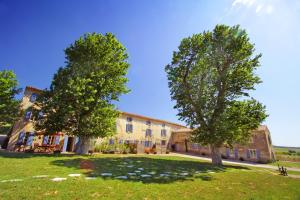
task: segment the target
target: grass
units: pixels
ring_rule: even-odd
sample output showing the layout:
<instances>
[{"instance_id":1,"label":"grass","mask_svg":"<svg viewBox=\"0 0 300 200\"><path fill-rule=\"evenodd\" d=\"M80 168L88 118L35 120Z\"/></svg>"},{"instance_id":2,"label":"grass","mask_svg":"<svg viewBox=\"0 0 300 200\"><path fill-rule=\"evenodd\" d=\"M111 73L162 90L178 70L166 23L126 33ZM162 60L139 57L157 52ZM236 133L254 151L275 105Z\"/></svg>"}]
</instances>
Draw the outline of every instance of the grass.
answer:
<instances>
[{"instance_id":1,"label":"grass","mask_svg":"<svg viewBox=\"0 0 300 200\"><path fill-rule=\"evenodd\" d=\"M300 148L298 147L285 147L275 146L272 148L274 148L276 156L276 159L282 161L286 161L299 162L300 164Z\"/></svg>"},{"instance_id":2,"label":"grass","mask_svg":"<svg viewBox=\"0 0 300 200\"><path fill-rule=\"evenodd\" d=\"M279 164L281 166L287 167L296 168L300 169L300 162L283 161L276 161L278 162L271 163L269 164L276 166Z\"/></svg>"},{"instance_id":3,"label":"grass","mask_svg":"<svg viewBox=\"0 0 300 200\"><path fill-rule=\"evenodd\" d=\"M300 199L300 179L285 177L280 176L273 172L255 168L226 165L222 168L213 167L210 163L192 159L170 156L128 155L106 155L84 156L62 155L58 156L46 155L40 155L0 152L0 199ZM139 176L132 176L128 179L124 180L120 180L115 178L117 176L125 175L138 169L143 168L142 173L147 174L154 173L150 178L142 178ZM60 182L53 182L49 179L55 177L66 177L67 180ZM79 172L83 176L74 178L68 177L68 174L74 174ZM23 179L23 181L17 182L1 182L10 179ZM102 177L101 173L112 173L113 177ZM49 178L32 178L37 175L49 175ZM96 177L94 180L85 180L86 175ZM160 174L169 174L169 176L160 176Z\"/></svg>"}]
</instances>

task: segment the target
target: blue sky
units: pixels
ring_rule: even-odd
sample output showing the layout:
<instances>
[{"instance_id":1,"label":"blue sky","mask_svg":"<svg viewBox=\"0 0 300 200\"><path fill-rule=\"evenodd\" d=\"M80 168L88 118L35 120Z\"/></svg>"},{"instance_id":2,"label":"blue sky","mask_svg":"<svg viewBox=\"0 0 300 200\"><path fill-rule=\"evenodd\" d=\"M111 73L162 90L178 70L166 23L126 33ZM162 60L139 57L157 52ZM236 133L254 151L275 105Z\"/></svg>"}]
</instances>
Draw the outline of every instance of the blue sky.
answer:
<instances>
[{"instance_id":1,"label":"blue sky","mask_svg":"<svg viewBox=\"0 0 300 200\"><path fill-rule=\"evenodd\" d=\"M132 90L129 94L122 96L118 106L121 110L177 122L176 112L173 108L174 103L170 98L164 66L171 61L172 51L176 50L182 38L207 30L211 30L218 22L230 25L240 24L248 33L252 42L256 44L256 51L263 54L261 61L261 67L257 72L263 81L252 95L266 105L269 116L265 123L270 128L274 145L300 146L300 108L299 104L300 94L299 84L300 62L299 45L300 47L300 1L262 0L226 0L222 1L178 0L159 0L95 1L57 0L31 1L0 0L0 70L11 68L16 74L22 88L28 85L43 88L49 87L53 75L60 66L64 66L64 49L83 34L89 32L96 32L100 33L113 32L126 47L130 56L129 61L131 65L128 76L130 81L128 87Z\"/></svg>"}]
</instances>

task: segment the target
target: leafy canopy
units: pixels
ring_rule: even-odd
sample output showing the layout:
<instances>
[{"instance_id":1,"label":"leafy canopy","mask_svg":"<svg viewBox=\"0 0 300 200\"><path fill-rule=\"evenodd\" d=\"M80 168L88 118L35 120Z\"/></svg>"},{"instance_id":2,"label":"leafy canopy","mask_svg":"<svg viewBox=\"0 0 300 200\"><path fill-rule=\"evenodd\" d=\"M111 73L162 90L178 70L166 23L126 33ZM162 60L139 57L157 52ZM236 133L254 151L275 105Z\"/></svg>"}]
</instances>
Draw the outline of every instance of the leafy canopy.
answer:
<instances>
[{"instance_id":1,"label":"leafy canopy","mask_svg":"<svg viewBox=\"0 0 300 200\"><path fill-rule=\"evenodd\" d=\"M15 99L15 96L21 92L21 90L18 86L18 82L16 78L16 76L13 71L7 70L2 70L4 71L0 71L0 132L3 133L7 133L8 129L11 128L14 122L17 118L19 113L19 107L20 101Z\"/></svg>"},{"instance_id":2,"label":"leafy canopy","mask_svg":"<svg viewBox=\"0 0 300 200\"><path fill-rule=\"evenodd\" d=\"M254 46L249 40L247 33L238 26L231 27L224 25L217 25L212 32L208 31L185 38L181 42L177 52L173 53L172 63L166 66L168 81L172 99L176 101L175 107L178 111L179 117L194 129L193 134L193 140L205 144L212 144L219 146L225 143L231 145L236 142L246 142L250 135L250 130L256 129L266 117L265 108L261 103L250 97L249 91L254 90L254 86L261 82L260 78L255 74L255 70L260 66L259 59L262 54L254 55L255 50Z\"/></svg>"},{"instance_id":3,"label":"leafy canopy","mask_svg":"<svg viewBox=\"0 0 300 200\"><path fill-rule=\"evenodd\" d=\"M51 133L59 131L63 131L74 135L86 137L93 137L98 136L103 137L115 133L115 121L118 114L113 103L119 100L119 95L129 92L126 86L127 80L126 76L129 65L127 61L128 56L125 48L112 34L108 33L104 35L94 33L92 34L87 34L77 40L65 50L66 58L66 67L60 68L54 76L50 89L44 92L38 99L37 106L42 108L43 115L43 119L37 121L36 126L39 129Z\"/></svg>"}]
</instances>

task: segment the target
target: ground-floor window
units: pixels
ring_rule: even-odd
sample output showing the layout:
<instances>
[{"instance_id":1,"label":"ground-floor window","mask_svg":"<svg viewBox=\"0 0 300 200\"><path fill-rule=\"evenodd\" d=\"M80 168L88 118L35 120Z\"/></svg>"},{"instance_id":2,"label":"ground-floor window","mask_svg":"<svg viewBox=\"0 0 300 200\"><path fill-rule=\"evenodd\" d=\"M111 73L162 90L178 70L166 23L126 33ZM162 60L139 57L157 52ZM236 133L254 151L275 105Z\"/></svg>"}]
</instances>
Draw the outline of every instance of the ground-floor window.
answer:
<instances>
[{"instance_id":1,"label":"ground-floor window","mask_svg":"<svg viewBox=\"0 0 300 200\"><path fill-rule=\"evenodd\" d=\"M161 140L161 145L164 146L166 145L166 140Z\"/></svg>"},{"instance_id":2,"label":"ground-floor window","mask_svg":"<svg viewBox=\"0 0 300 200\"><path fill-rule=\"evenodd\" d=\"M151 147L152 143L151 141L145 141L144 146L147 147Z\"/></svg>"},{"instance_id":3,"label":"ground-floor window","mask_svg":"<svg viewBox=\"0 0 300 200\"><path fill-rule=\"evenodd\" d=\"M17 142L17 145L22 145L31 146L34 139L34 133L32 132L20 132Z\"/></svg>"},{"instance_id":4,"label":"ground-floor window","mask_svg":"<svg viewBox=\"0 0 300 200\"><path fill-rule=\"evenodd\" d=\"M248 149L248 158L257 158L257 153L256 149Z\"/></svg>"},{"instance_id":5,"label":"ground-floor window","mask_svg":"<svg viewBox=\"0 0 300 200\"><path fill-rule=\"evenodd\" d=\"M59 145L60 137L59 135L44 135L43 141L43 145Z\"/></svg>"}]
</instances>

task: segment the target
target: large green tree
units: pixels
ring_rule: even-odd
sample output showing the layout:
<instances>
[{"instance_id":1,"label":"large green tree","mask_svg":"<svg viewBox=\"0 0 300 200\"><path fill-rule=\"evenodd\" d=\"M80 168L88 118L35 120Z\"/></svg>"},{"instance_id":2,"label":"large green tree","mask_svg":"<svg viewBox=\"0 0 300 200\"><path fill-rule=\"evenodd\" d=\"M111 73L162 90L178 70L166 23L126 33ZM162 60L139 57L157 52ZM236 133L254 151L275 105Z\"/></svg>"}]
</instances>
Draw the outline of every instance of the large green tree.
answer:
<instances>
[{"instance_id":1,"label":"large green tree","mask_svg":"<svg viewBox=\"0 0 300 200\"><path fill-rule=\"evenodd\" d=\"M18 82L16 78L16 76L13 71L7 70L2 70L4 71L0 71L0 133L7 133L19 115L19 109L20 101L15 98L17 94L18 94L22 91L21 90L18 86Z\"/></svg>"},{"instance_id":2,"label":"large green tree","mask_svg":"<svg viewBox=\"0 0 300 200\"><path fill-rule=\"evenodd\" d=\"M37 129L52 133L61 131L71 135L79 136L79 143L76 148L76 153L81 154L86 154L91 147L91 140L96 137L103 137L114 134L116 130L116 119L119 114L114 105L114 102L119 100L119 95L129 92L126 86L127 80L126 76L129 66L127 61L128 57L125 47L119 42L113 34L108 33L104 35L94 33L92 34L87 34L77 40L65 50L66 58L66 67L60 68L54 76L50 89L44 92L37 100L36 105L42 109L42 113L43 119L37 121L36 125Z\"/></svg>"},{"instance_id":3,"label":"large green tree","mask_svg":"<svg viewBox=\"0 0 300 200\"><path fill-rule=\"evenodd\" d=\"M204 145L209 145L211 149L212 161L213 165L222 165L222 161L220 147L225 144L231 146L235 143L243 143L247 142L251 134L251 130L256 129L267 116L265 110L265 106L254 99L250 97L249 91L254 90L254 86L261 82L260 78L255 74L255 70L260 66L259 60L261 54L255 55L255 51L254 44L250 43L247 33L238 26L231 27L224 25L217 25L213 31L208 31L185 38L181 42L178 50L173 53L172 63L166 66L168 81L172 99L176 101L175 109L177 109L180 119L184 121L193 129L192 140L200 143Z\"/></svg>"}]
</instances>

